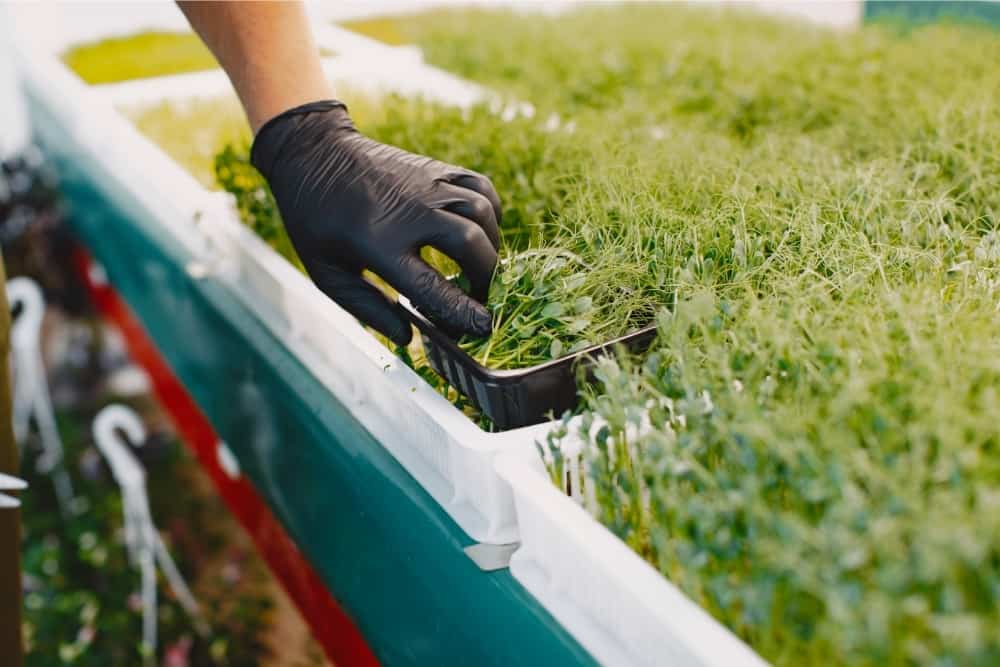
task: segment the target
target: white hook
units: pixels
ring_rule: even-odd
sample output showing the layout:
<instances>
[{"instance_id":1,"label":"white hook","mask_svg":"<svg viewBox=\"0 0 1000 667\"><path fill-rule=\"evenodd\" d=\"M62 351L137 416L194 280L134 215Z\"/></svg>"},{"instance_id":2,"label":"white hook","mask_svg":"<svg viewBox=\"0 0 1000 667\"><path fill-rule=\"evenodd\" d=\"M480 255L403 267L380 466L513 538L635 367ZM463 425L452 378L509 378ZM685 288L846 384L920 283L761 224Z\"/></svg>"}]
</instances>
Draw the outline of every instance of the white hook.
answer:
<instances>
[{"instance_id":1,"label":"white hook","mask_svg":"<svg viewBox=\"0 0 1000 667\"><path fill-rule=\"evenodd\" d=\"M142 446L146 437L146 430L140 417L132 410L122 405L109 405L98 414L93 423L93 435L98 448L110 466L113 475L122 490L125 542L131 561L141 571L141 594L143 609L143 642L154 656L156 647L156 588L155 565L159 565L179 601L194 621L196 631L203 635L207 633L207 627L200 615L198 605L172 559L152 521L145 484L145 470L120 435L121 431L135 446Z\"/></svg>"},{"instance_id":2,"label":"white hook","mask_svg":"<svg viewBox=\"0 0 1000 667\"><path fill-rule=\"evenodd\" d=\"M30 419L34 418L41 439L42 453L37 462L39 472L51 475L62 512L68 516L74 494L68 473L63 466L63 448L54 416L41 351L40 333L45 310L45 303L42 291L36 282L26 277L15 277L6 283L7 298L12 308L20 306L20 311L11 328L11 347L14 376L14 390L12 418L15 438L22 447L27 436Z\"/></svg>"},{"instance_id":3,"label":"white hook","mask_svg":"<svg viewBox=\"0 0 1000 667\"><path fill-rule=\"evenodd\" d=\"M98 448L106 459L118 484L123 487L132 487L143 484L145 480L145 471L130 450L126 441L120 438L118 431L123 431L129 442L139 446L146 440L146 430L142 421L134 411L122 405L108 405L98 414L93 423L93 435Z\"/></svg>"},{"instance_id":4,"label":"white hook","mask_svg":"<svg viewBox=\"0 0 1000 667\"><path fill-rule=\"evenodd\" d=\"M92 431L97 447L107 462L122 492L123 523L126 546L132 564L139 568L141 576L141 596L143 611L142 642L151 653L146 662L151 663L156 650L157 636L156 614L155 551L154 539L155 529L152 524L145 488L145 471L119 434L119 428L133 443L141 443L145 438L145 429L138 415L130 409L120 405L110 405L101 410L93 422Z\"/></svg>"},{"instance_id":5,"label":"white hook","mask_svg":"<svg viewBox=\"0 0 1000 667\"><path fill-rule=\"evenodd\" d=\"M40 288L33 280L23 277L17 277L7 281L6 288L8 302L12 315L20 306L20 311L11 323L11 349L13 356L14 383L16 392L13 398L13 418L15 438L21 444L26 436L31 412L34 393L32 369L44 311L44 301Z\"/></svg>"},{"instance_id":6,"label":"white hook","mask_svg":"<svg viewBox=\"0 0 1000 667\"><path fill-rule=\"evenodd\" d=\"M37 342L45 309L45 304L41 289L35 281L26 277L16 277L7 281L6 288L9 305L12 311L20 304L21 310L17 318L12 322L11 335L12 343L17 346L19 342L26 347Z\"/></svg>"}]
</instances>

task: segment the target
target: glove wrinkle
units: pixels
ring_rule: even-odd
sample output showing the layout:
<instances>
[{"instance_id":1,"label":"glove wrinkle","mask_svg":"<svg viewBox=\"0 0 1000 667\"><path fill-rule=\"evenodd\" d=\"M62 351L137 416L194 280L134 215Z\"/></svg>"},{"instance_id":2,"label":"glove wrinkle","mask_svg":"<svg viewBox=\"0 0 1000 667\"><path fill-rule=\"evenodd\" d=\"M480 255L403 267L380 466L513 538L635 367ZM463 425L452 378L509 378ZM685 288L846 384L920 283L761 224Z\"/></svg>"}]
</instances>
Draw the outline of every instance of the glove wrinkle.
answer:
<instances>
[{"instance_id":1,"label":"glove wrinkle","mask_svg":"<svg viewBox=\"0 0 1000 667\"><path fill-rule=\"evenodd\" d=\"M277 154L284 145L288 135L295 129L295 125L283 122L297 116L339 108L343 110L348 119L346 104L337 100L322 100L301 105L288 110L270 119L259 128L251 149L251 161L266 178L268 178L271 166L278 156ZM263 143L258 141L266 132L277 131L281 131L279 136L268 140L265 144L270 148L258 148Z\"/></svg>"}]
</instances>

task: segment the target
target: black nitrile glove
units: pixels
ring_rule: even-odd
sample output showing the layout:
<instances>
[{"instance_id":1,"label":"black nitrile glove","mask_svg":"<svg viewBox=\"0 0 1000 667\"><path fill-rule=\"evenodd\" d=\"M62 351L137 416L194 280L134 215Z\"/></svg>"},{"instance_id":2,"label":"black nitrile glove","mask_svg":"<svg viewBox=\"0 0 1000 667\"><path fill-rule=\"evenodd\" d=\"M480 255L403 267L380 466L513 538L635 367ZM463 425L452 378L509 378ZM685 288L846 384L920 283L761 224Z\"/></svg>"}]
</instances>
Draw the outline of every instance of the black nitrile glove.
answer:
<instances>
[{"instance_id":1,"label":"black nitrile glove","mask_svg":"<svg viewBox=\"0 0 1000 667\"><path fill-rule=\"evenodd\" d=\"M269 183L292 242L308 274L323 292L363 322L400 344L409 343L412 328L400 305L391 302L379 289L362 278L361 271L368 268L409 299L418 308L449 330L486 337L491 331L491 315L484 305L498 253L500 201L490 181L480 174L373 141L357 132L344 104L333 100L303 104L268 121L258 132L251 151L251 160ZM470 281L471 298L421 259L420 248L432 246L457 261Z\"/></svg>"}]
</instances>

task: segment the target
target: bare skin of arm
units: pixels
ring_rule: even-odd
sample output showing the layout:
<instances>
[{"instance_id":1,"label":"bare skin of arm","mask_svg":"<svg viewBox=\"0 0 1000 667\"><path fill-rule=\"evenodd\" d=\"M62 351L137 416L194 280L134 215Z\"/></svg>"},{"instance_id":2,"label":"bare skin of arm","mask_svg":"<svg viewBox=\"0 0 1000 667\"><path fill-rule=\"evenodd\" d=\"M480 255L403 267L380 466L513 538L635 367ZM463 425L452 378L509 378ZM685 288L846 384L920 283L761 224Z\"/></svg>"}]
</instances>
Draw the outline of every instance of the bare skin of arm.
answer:
<instances>
[{"instance_id":1,"label":"bare skin of arm","mask_svg":"<svg viewBox=\"0 0 1000 667\"><path fill-rule=\"evenodd\" d=\"M228 75L243 105L254 133L268 120L285 110L305 103L334 97L332 87L323 73L319 56L303 5L296 2L212 2L178 1L179 6L195 30L215 56Z\"/></svg>"}]
</instances>

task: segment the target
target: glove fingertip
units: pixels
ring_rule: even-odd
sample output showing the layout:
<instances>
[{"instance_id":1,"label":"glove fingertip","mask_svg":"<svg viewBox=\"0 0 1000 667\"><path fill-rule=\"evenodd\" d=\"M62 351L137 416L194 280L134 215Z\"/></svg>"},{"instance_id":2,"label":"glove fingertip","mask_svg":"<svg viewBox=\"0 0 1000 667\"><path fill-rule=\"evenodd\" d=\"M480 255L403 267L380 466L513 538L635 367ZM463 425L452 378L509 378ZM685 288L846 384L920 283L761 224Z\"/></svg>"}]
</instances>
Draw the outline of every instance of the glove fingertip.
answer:
<instances>
[{"instance_id":1,"label":"glove fingertip","mask_svg":"<svg viewBox=\"0 0 1000 667\"><path fill-rule=\"evenodd\" d=\"M393 323L382 332L396 344L402 346L408 346L412 339L412 329L409 323L401 324L397 323Z\"/></svg>"},{"instance_id":2,"label":"glove fingertip","mask_svg":"<svg viewBox=\"0 0 1000 667\"><path fill-rule=\"evenodd\" d=\"M451 336L456 337L466 334L480 338L485 338L491 336L493 325L493 318L491 312L480 303L464 293L458 292L448 301L451 305L437 312L436 323L443 327Z\"/></svg>"},{"instance_id":3,"label":"glove fingertip","mask_svg":"<svg viewBox=\"0 0 1000 667\"><path fill-rule=\"evenodd\" d=\"M412 339L412 327L402 308L396 303L387 303L385 308L379 307L369 312L363 320L366 324L384 335L397 345L404 346L408 345Z\"/></svg>"},{"instance_id":4,"label":"glove fingertip","mask_svg":"<svg viewBox=\"0 0 1000 667\"><path fill-rule=\"evenodd\" d=\"M472 309L472 313L470 319L470 333L478 337L488 337L492 332L493 317L489 310L479 304L475 304Z\"/></svg>"}]
</instances>

